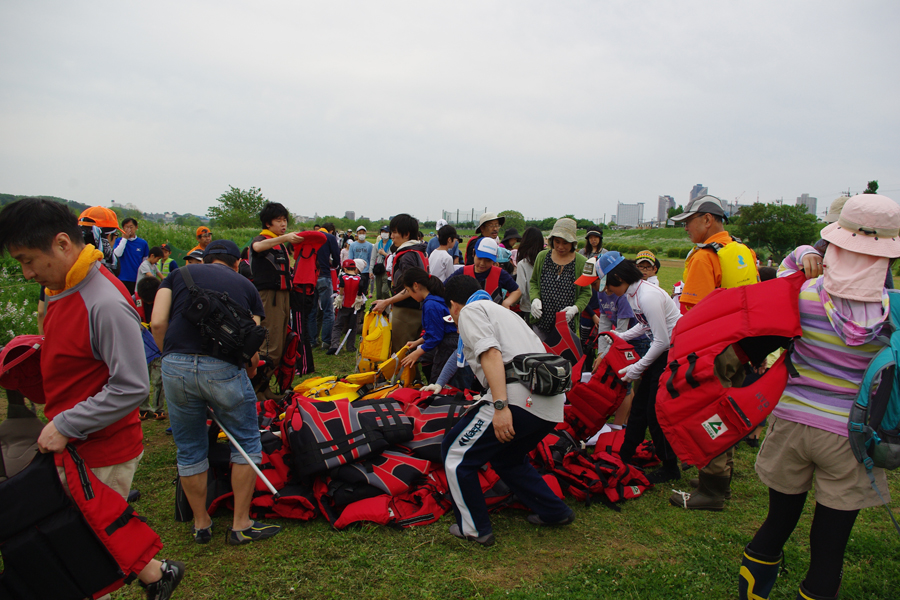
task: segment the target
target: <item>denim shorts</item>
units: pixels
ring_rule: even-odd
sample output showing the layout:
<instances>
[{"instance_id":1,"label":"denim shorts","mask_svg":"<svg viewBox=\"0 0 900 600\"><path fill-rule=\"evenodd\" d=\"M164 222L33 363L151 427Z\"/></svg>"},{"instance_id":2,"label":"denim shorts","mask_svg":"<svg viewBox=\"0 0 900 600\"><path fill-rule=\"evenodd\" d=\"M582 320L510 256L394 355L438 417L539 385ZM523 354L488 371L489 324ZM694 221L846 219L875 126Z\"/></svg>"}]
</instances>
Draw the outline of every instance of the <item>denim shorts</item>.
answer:
<instances>
[{"instance_id":1,"label":"denim shorts","mask_svg":"<svg viewBox=\"0 0 900 600\"><path fill-rule=\"evenodd\" d=\"M260 464L262 451L256 405L257 399L245 370L232 364L209 356L171 353L162 358L162 381L168 404L173 437L177 448L177 463L179 476L190 476L203 473L208 470L207 408L211 408L218 419L256 464ZM237 464L248 463L232 445L231 462Z\"/></svg>"}]
</instances>

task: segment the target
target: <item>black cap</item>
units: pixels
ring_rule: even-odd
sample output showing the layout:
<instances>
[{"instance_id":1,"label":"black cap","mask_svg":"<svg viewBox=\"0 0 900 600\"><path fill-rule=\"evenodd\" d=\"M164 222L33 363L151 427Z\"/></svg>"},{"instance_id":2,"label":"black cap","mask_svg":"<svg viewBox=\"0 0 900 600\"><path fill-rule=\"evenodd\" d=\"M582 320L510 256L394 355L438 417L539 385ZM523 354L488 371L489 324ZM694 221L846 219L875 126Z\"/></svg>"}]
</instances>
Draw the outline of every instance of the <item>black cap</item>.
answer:
<instances>
[{"instance_id":1,"label":"black cap","mask_svg":"<svg viewBox=\"0 0 900 600\"><path fill-rule=\"evenodd\" d=\"M212 242L207 246L203 253L204 258L205 256L217 254L224 254L240 259L240 251L236 244L233 241L225 239L220 239Z\"/></svg>"}]
</instances>

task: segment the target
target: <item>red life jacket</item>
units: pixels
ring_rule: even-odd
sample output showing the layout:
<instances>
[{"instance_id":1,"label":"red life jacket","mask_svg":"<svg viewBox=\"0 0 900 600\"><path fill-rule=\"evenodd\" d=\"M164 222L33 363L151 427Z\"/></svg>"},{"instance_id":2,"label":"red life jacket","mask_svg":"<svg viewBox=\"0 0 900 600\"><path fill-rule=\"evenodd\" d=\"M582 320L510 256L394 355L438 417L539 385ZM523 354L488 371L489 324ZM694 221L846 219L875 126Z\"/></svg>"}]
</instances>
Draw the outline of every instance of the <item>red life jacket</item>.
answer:
<instances>
[{"instance_id":1,"label":"red life jacket","mask_svg":"<svg viewBox=\"0 0 900 600\"><path fill-rule=\"evenodd\" d=\"M296 370L296 364L298 356L298 349L300 337L294 330L288 328L287 332L282 356L280 364L275 372L276 381L282 394L287 392L291 387Z\"/></svg>"},{"instance_id":2,"label":"red life jacket","mask_svg":"<svg viewBox=\"0 0 900 600\"><path fill-rule=\"evenodd\" d=\"M488 293L496 302L495 293L499 291L499 285L501 268L497 266L492 266L486 279L484 285L484 291ZM476 277L474 265L466 265L463 270L463 274L477 279Z\"/></svg>"},{"instance_id":3,"label":"red life jacket","mask_svg":"<svg viewBox=\"0 0 900 600\"><path fill-rule=\"evenodd\" d=\"M344 274L339 277L343 285L343 308L352 308L355 301L360 290L361 277L358 275L352 275Z\"/></svg>"},{"instance_id":4,"label":"red life jacket","mask_svg":"<svg viewBox=\"0 0 900 600\"><path fill-rule=\"evenodd\" d=\"M64 452L62 456L71 497L63 489L52 454L38 454L24 470L0 484L0 502L4 517L0 522L0 549L5 569L0 576L0 598L70 598L99 597L130 583L162 547L161 539L131 509L122 496L98 480L77 454Z\"/></svg>"},{"instance_id":5,"label":"red life jacket","mask_svg":"<svg viewBox=\"0 0 900 600\"><path fill-rule=\"evenodd\" d=\"M322 402L314 401L295 393L282 424L282 439L286 440L293 456L293 469L295 474L302 477L325 471L382 451L390 445L408 441L413 437L412 421L403 413L399 403L389 398L357 401L337 400L333 402Z\"/></svg>"},{"instance_id":6,"label":"red life jacket","mask_svg":"<svg viewBox=\"0 0 900 600\"><path fill-rule=\"evenodd\" d=\"M627 393L626 386L619 377L618 372L623 368L638 361L640 357L630 344L616 335L611 335L613 341L611 347L588 382L577 382L566 395L569 404L565 408L565 421L577 439L586 440L598 432L621 404Z\"/></svg>"},{"instance_id":7,"label":"red life jacket","mask_svg":"<svg viewBox=\"0 0 900 600\"><path fill-rule=\"evenodd\" d=\"M326 241L326 235L319 231L305 231L297 234L304 238L303 242L294 246L294 256L295 262L292 284L293 290L306 294L314 294L318 277L317 260L317 253L319 249Z\"/></svg>"},{"instance_id":8,"label":"red life jacket","mask_svg":"<svg viewBox=\"0 0 900 600\"><path fill-rule=\"evenodd\" d=\"M44 338L39 335L21 335L15 337L6 344L0 352L0 386L9 390L17 390L34 403L45 404L46 400L43 389L43 378L41 373L40 356L40 351Z\"/></svg>"},{"instance_id":9,"label":"red life jacket","mask_svg":"<svg viewBox=\"0 0 900 600\"><path fill-rule=\"evenodd\" d=\"M595 446L595 454L602 452L618 455L625 438L625 429L621 429L606 432L600 435ZM644 469L655 466L660 462L655 453L655 449L652 440L644 440L637 448L629 464L640 467Z\"/></svg>"},{"instance_id":10,"label":"red life jacket","mask_svg":"<svg viewBox=\"0 0 900 600\"><path fill-rule=\"evenodd\" d=\"M791 340L801 335L798 295L805 278L802 272L790 276L741 287L715 290L679 320L673 331L673 342L668 354L669 363L661 377L657 400L657 416L665 434L679 458L699 467L736 444L761 423L773 410L785 388L788 375L787 352L756 382L741 388L725 388L714 373L714 359L732 344L740 358L760 364L767 355L779 347L789 347Z\"/></svg>"},{"instance_id":11,"label":"red life jacket","mask_svg":"<svg viewBox=\"0 0 900 600\"><path fill-rule=\"evenodd\" d=\"M420 259L422 263L422 268L427 272L429 268L429 263L428 258L425 253L420 250L414 249L411 247L399 251L394 255L393 265L396 266L399 260L402 255L408 252L414 252L419 255Z\"/></svg>"},{"instance_id":12,"label":"red life jacket","mask_svg":"<svg viewBox=\"0 0 900 600\"><path fill-rule=\"evenodd\" d=\"M457 395L431 395L416 403L405 406L404 411L413 421L413 439L399 446L412 452L415 456L441 464L441 445L446 435L461 418L463 414L473 403L472 398L467 398L461 393ZM392 397L396 398L396 392Z\"/></svg>"},{"instance_id":13,"label":"red life jacket","mask_svg":"<svg viewBox=\"0 0 900 600\"><path fill-rule=\"evenodd\" d=\"M424 478L431 468L430 461L387 449L383 454L373 456L361 461L341 466L331 472L332 478L338 480L350 483L367 483L390 495L398 495L407 491L418 481Z\"/></svg>"},{"instance_id":14,"label":"red life jacket","mask_svg":"<svg viewBox=\"0 0 900 600\"><path fill-rule=\"evenodd\" d=\"M547 352L566 358L574 365L583 356L581 345L573 336L568 324L564 311L558 311L554 322L555 328L545 335L548 341L542 342Z\"/></svg>"}]
</instances>

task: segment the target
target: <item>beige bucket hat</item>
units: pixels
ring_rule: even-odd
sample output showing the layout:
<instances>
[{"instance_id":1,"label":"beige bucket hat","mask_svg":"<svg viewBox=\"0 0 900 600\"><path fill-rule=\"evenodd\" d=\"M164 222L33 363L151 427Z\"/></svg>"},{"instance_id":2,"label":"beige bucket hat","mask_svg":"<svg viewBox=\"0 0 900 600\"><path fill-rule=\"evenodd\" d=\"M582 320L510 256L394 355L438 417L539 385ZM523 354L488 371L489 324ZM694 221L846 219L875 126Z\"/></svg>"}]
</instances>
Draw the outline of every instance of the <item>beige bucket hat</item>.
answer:
<instances>
[{"instance_id":1,"label":"beige bucket hat","mask_svg":"<svg viewBox=\"0 0 900 600\"><path fill-rule=\"evenodd\" d=\"M849 198L844 205L837 220L824 228L821 233L823 239L842 248L856 253L889 258L900 257L900 205L888 197L875 194L860 194Z\"/></svg>"}]
</instances>

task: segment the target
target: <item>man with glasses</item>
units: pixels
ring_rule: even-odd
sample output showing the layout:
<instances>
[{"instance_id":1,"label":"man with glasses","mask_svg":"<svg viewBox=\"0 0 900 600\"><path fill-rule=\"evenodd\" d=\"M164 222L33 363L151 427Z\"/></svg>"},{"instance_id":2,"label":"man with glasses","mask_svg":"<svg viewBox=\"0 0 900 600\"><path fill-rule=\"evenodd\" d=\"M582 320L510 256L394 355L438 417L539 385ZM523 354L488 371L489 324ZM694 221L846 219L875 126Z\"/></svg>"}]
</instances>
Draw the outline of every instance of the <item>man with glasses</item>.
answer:
<instances>
[{"instance_id":1,"label":"man with glasses","mask_svg":"<svg viewBox=\"0 0 900 600\"><path fill-rule=\"evenodd\" d=\"M682 314L692 309L715 289L737 287L757 283L759 278L754 251L731 237L724 227L727 217L722 201L717 197L706 195L693 199L685 208L685 212L672 218L675 222L683 222L691 241L696 245L685 260L682 292L679 299ZM724 500L731 497L730 483L733 472L733 448L714 459L700 471L699 479L691 482L697 484L697 489L685 500L677 493L670 497L671 504L689 509L720 510L724 507ZM744 365L730 346L715 361L716 375L725 387L737 387L742 385L744 377Z\"/></svg>"}]
</instances>

